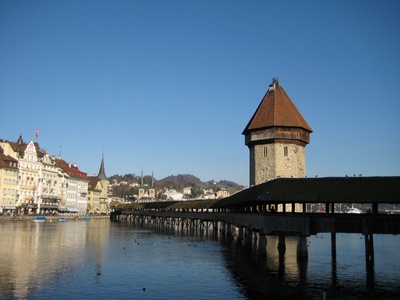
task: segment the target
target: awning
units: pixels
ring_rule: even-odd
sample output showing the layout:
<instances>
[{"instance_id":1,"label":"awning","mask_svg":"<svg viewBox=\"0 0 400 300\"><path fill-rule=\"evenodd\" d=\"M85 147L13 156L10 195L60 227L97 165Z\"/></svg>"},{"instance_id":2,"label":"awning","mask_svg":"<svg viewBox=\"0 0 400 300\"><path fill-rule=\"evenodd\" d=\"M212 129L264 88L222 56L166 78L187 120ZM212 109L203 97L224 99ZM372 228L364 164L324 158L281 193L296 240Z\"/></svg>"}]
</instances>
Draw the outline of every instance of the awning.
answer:
<instances>
[{"instance_id":1,"label":"awning","mask_svg":"<svg viewBox=\"0 0 400 300\"><path fill-rule=\"evenodd\" d=\"M58 211L61 212L68 212L68 209L66 208L60 208L62 207L58 208Z\"/></svg>"},{"instance_id":2,"label":"awning","mask_svg":"<svg viewBox=\"0 0 400 300\"><path fill-rule=\"evenodd\" d=\"M69 209L66 209L70 212L74 213L78 213L78 209L67 208Z\"/></svg>"},{"instance_id":3,"label":"awning","mask_svg":"<svg viewBox=\"0 0 400 300\"><path fill-rule=\"evenodd\" d=\"M41 204L41 208L53 209L57 209L58 207L58 205L56 204Z\"/></svg>"}]
</instances>

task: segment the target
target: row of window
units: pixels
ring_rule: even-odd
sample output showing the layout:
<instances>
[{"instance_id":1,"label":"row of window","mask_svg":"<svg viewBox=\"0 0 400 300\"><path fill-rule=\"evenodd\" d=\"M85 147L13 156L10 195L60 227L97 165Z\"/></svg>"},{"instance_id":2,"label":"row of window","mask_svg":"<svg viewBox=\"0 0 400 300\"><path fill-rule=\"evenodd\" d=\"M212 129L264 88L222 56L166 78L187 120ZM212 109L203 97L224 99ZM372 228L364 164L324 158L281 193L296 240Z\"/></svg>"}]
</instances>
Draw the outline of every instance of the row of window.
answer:
<instances>
[{"instance_id":1,"label":"row of window","mask_svg":"<svg viewBox=\"0 0 400 300\"><path fill-rule=\"evenodd\" d=\"M15 196L16 194L16 190L14 189L10 189L4 188L3 191L3 196L8 196L6 195Z\"/></svg>"},{"instance_id":2,"label":"row of window","mask_svg":"<svg viewBox=\"0 0 400 300\"><path fill-rule=\"evenodd\" d=\"M288 155L288 147L286 146L284 146L284 156L287 157ZM268 155L268 148L266 147L264 147L264 157L267 157Z\"/></svg>"},{"instance_id":3,"label":"row of window","mask_svg":"<svg viewBox=\"0 0 400 300\"><path fill-rule=\"evenodd\" d=\"M12 185L16 186L17 184L17 180L8 178L4 178L3 183L5 185Z\"/></svg>"}]
</instances>

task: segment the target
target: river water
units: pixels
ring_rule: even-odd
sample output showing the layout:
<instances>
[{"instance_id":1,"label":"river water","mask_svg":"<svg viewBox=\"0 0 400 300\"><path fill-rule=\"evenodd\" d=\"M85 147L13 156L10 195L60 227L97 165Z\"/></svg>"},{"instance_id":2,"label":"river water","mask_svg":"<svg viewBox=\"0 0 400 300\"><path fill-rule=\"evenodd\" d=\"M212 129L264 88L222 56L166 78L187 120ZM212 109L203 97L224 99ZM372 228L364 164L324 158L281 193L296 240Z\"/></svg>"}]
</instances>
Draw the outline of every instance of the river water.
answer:
<instances>
[{"instance_id":1,"label":"river water","mask_svg":"<svg viewBox=\"0 0 400 300\"><path fill-rule=\"evenodd\" d=\"M151 225L141 227L137 224L126 222L117 223L104 219L93 219L89 221L77 221L36 223L30 222L0 222L0 299L7 299L295 299L348 299L400 299L400 236L374 235L375 260L373 268L367 268L365 261L364 239L361 235L347 234L337 234L337 262L332 262L330 246L330 235L321 234L308 239L309 259L297 259L296 252L297 239L286 238L286 252L279 255L277 248L278 237L267 237L267 254L260 254L253 248L240 245L234 240L215 235L210 231L202 232L184 231Z\"/></svg>"}]
</instances>

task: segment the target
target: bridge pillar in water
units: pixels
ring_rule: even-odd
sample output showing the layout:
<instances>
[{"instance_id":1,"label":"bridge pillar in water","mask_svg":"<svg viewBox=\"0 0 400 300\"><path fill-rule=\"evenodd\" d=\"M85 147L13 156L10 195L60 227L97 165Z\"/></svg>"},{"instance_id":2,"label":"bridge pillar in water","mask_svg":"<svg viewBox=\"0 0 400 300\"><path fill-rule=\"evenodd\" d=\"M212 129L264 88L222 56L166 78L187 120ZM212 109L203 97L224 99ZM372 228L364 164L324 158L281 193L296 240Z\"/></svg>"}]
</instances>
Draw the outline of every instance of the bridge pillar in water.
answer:
<instances>
[{"instance_id":1,"label":"bridge pillar in water","mask_svg":"<svg viewBox=\"0 0 400 300\"><path fill-rule=\"evenodd\" d=\"M243 227L239 226L238 229L238 237L237 237L239 241L243 240Z\"/></svg>"},{"instance_id":2,"label":"bridge pillar in water","mask_svg":"<svg viewBox=\"0 0 400 300\"><path fill-rule=\"evenodd\" d=\"M213 230L215 235L218 235L218 221L213 221Z\"/></svg>"},{"instance_id":3,"label":"bridge pillar in water","mask_svg":"<svg viewBox=\"0 0 400 300\"><path fill-rule=\"evenodd\" d=\"M298 238L297 251L297 257L306 258L308 257L307 237L305 236L300 235Z\"/></svg>"},{"instance_id":4,"label":"bridge pillar in water","mask_svg":"<svg viewBox=\"0 0 400 300\"><path fill-rule=\"evenodd\" d=\"M232 227L231 223L228 223L227 221L226 226L226 233L227 237L231 237L232 235Z\"/></svg>"},{"instance_id":5,"label":"bridge pillar in water","mask_svg":"<svg viewBox=\"0 0 400 300\"><path fill-rule=\"evenodd\" d=\"M374 259L374 250L373 239L373 235L372 233L370 234L365 234L365 251L366 261L367 265L373 263Z\"/></svg>"},{"instance_id":6,"label":"bridge pillar in water","mask_svg":"<svg viewBox=\"0 0 400 300\"><path fill-rule=\"evenodd\" d=\"M246 227L245 232L244 244L251 247L253 239L253 232L250 227Z\"/></svg>"},{"instance_id":7,"label":"bridge pillar in water","mask_svg":"<svg viewBox=\"0 0 400 300\"><path fill-rule=\"evenodd\" d=\"M266 236L263 234L258 233L258 252L261 254L266 253L266 249L267 241Z\"/></svg>"},{"instance_id":8,"label":"bridge pillar in water","mask_svg":"<svg viewBox=\"0 0 400 300\"><path fill-rule=\"evenodd\" d=\"M331 251L332 261L335 262L336 260L336 233L332 232L331 235Z\"/></svg>"},{"instance_id":9,"label":"bridge pillar in water","mask_svg":"<svg viewBox=\"0 0 400 300\"><path fill-rule=\"evenodd\" d=\"M220 232L223 234L225 234L226 230L226 223L224 222L220 222Z\"/></svg>"},{"instance_id":10,"label":"bridge pillar in water","mask_svg":"<svg viewBox=\"0 0 400 300\"><path fill-rule=\"evenodd\" d=\"M282 251L284 251L286 248L285 240L285 236L283 235L279 235L278 248L279 252Z\"/></svg>"}]
</instances>

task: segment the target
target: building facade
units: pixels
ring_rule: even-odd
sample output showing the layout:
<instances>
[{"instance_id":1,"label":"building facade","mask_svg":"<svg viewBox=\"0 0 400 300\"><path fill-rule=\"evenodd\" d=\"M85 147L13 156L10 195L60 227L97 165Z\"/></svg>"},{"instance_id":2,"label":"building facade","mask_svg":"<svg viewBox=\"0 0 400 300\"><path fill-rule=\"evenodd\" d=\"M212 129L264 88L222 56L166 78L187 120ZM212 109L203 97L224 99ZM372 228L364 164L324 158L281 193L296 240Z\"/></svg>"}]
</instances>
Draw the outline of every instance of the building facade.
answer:
<instances>
[{"instance_id":1,"label":"building facade","mask_svg":"<svg viewBox=\"0 0 400 300\"><path fill-rule=\"evenodd\" d=\"M57 158L50 156L47 152L40 148L38 143L32 141L25 143L20 135L17 142L4 140L0 140L0 208L2 213L6 212L16 214L37 214L70 213L85 214L87 206L87 197L88 185L87 174L79 170L77 166L73 164L68 164L59 157Z\"/></svg>"},{"instance_id":2,"label":"building facade","mask_svg":"<svg viewBox=\"0 0 400 300\"><path fill-rule=\"evenodd\" d=\"M18 196L17 190L18 184L18 161L12 157L4 154L4 150L0 145L0 209L0 213L14 214L15 209L17 204Z\"/></svg>"},{"instance_id":3,"label":"building facade","mask_svg":"<svg viewBox=\"0 0 400 300\"><path fill-rule=\"evenodd\" d=\"M79 215L85 215L86 213L87 204L88 186L89 180L87 177L87 173L80 171L76 164L66 162L59 157L54 159L56 165L63 171L63 175L61 179L61 197L60 206L61 210L71 213L76 213Z\"/></svg>"},{"instance_id":4,"label":"building facade","mask_svg":"<svg viewBox=\"0 0 400 300\"><path fill-rule=\"evenodd\" d=\"M88 202L87 209L88 213L93 214L109 214L109 207L110 199L108 196L109 186L109 182L106 176L104 162L104 155L103 155L98 175L96 176L89 176Z\"/></svg>"},{"instance_id":5,"label":"building facade","mask_svg":"<svg viewBox=\"0 0 400 300\"><path fill-rule=\"evenodd\" d=\"M300 178L306 176L306 159L305 148L309 141L309 136L312 130L306 121L300 113L277 79L274 79L257 109L242 133L245 137L245 143L249 149L250 171L250 186L256 185L273 179L283 177L292 178Z\"/></svg>"}]
</instances>

